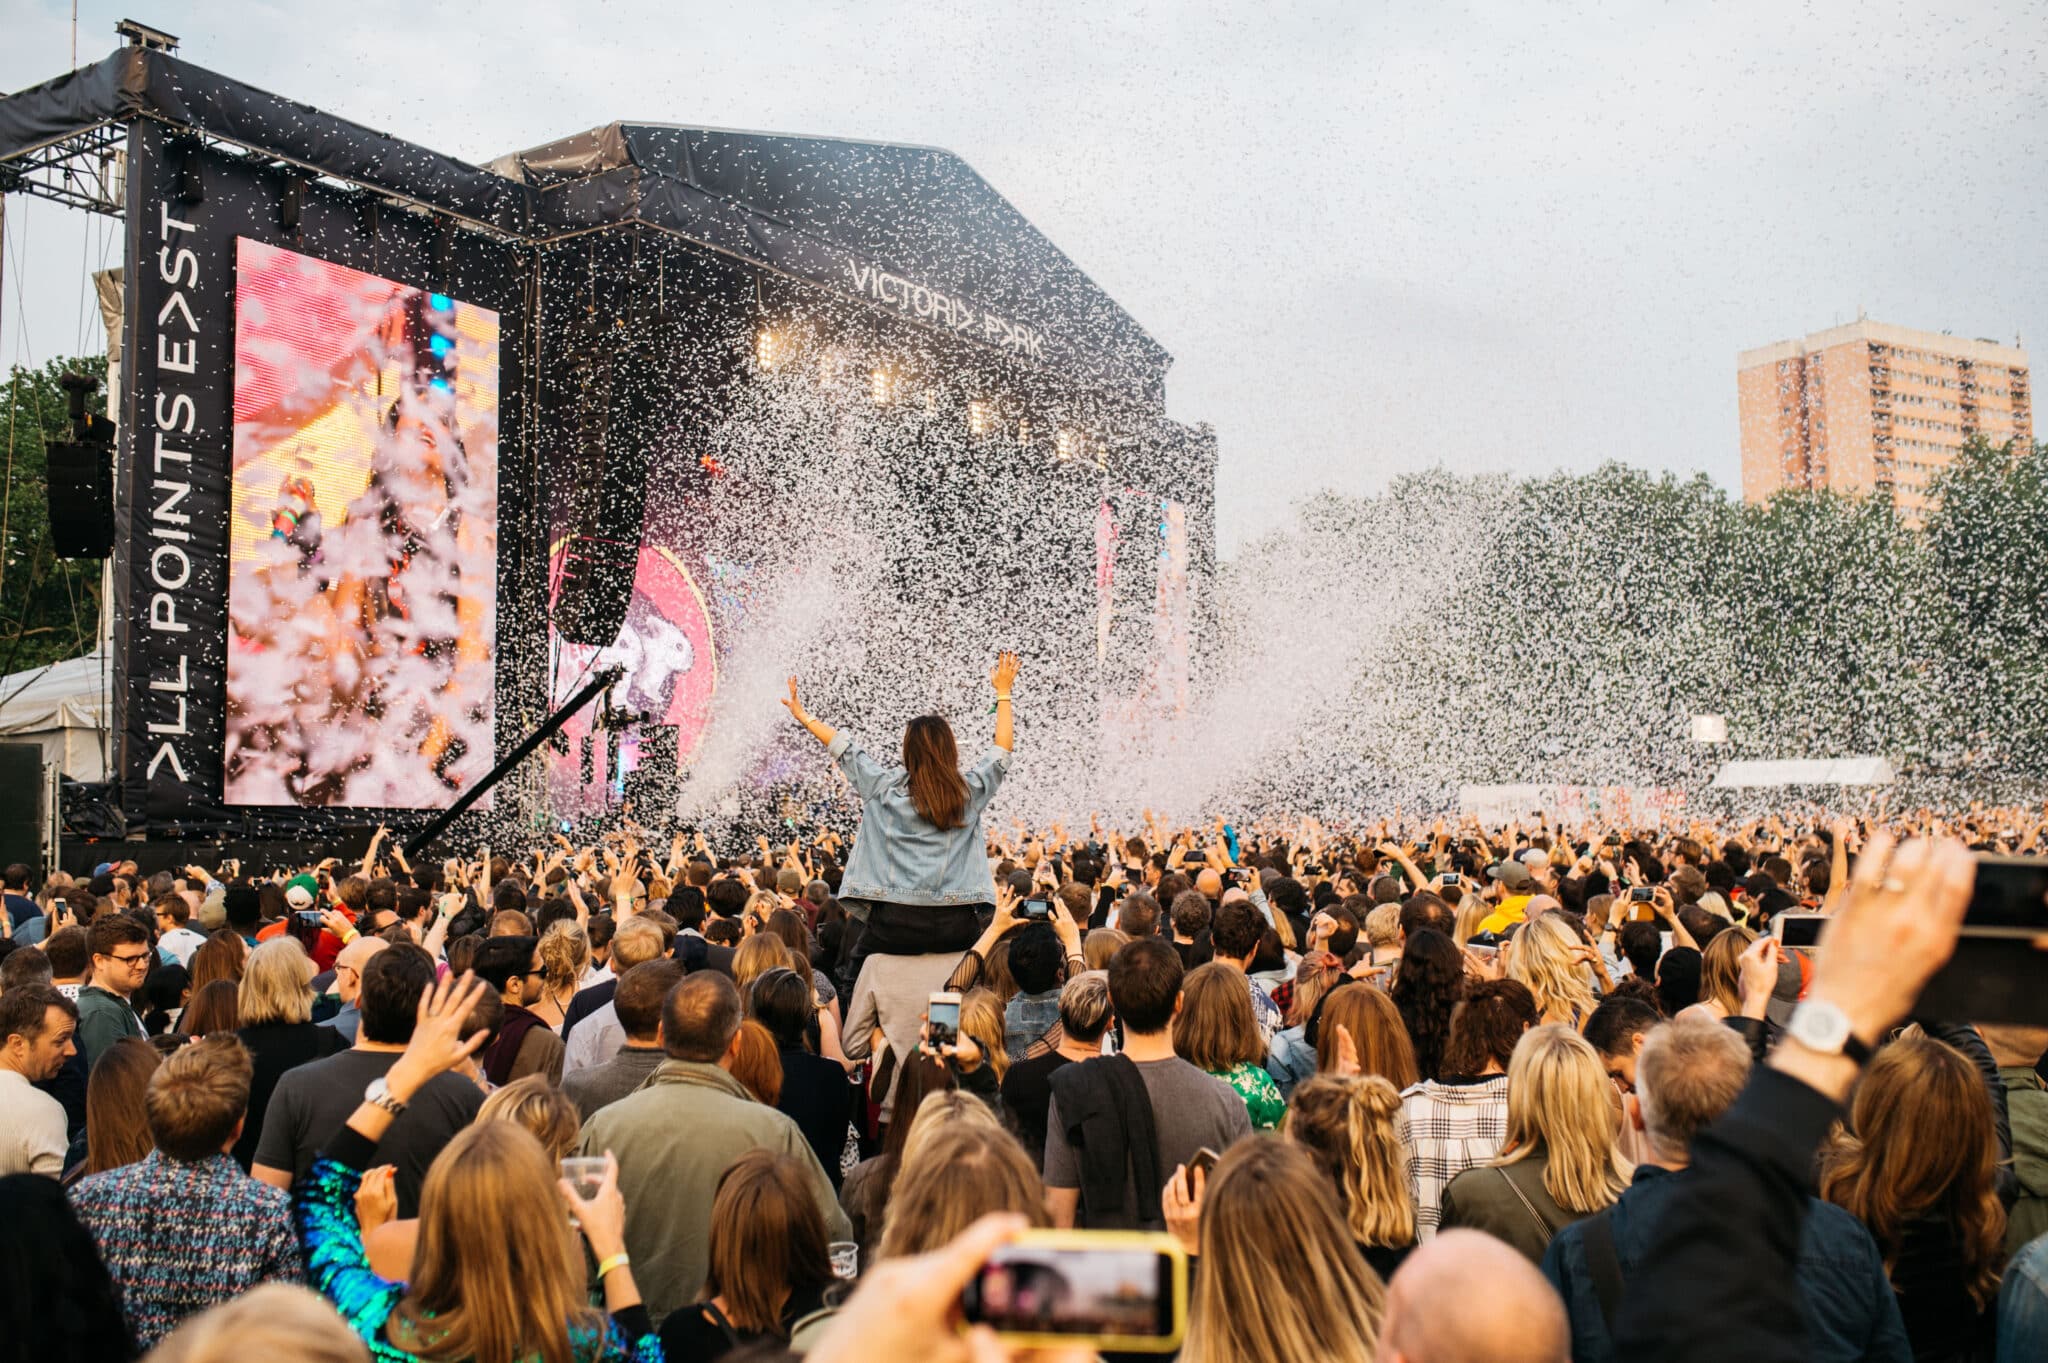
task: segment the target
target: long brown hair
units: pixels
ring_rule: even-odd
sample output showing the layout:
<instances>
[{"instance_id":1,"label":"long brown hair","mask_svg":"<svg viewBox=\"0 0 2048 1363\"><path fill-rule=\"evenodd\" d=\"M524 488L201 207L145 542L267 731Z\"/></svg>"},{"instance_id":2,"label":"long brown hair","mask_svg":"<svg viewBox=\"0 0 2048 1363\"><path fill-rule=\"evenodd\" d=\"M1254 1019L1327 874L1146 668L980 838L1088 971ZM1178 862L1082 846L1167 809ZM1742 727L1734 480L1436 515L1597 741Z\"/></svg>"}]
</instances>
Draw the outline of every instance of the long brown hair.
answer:
<instances>
[{"instance_id":1,"label":"long brown hair","mask_svg":"<svg viewBox=\"0 0 2048 1363\"><path fill-rule=\"evenodd\" d=\"M1188 973L1183 982L1183 1004L1171 1027L1175 1053L1197 1067L1215 1073L1228 1072L1244 1061L1258 1061L1266 1051L1252 1011L1248 983L1238 967L1225 962L1209 962Z\"/></svg>"},{"instance_id":2,"label":"long brown hair","mask_svg":"<svg viewBox=\"0 0 2048 1363\"><path fill-rule=\"evenodd\" d=\"M435 1359L504 1359L537 1357L545 1363L572 1363L571 1326L601 1329L603 1317L587 1304L584 1260L556 1189L557 1170L538 1140L515 1121L474 1122L455 1135L430 1166L421 1192L419 1230L410 1288L386 1324L387 1340L406 1352Z\"/></svg>"},{"instance_id":3,"label":"long brown hair","mask_svg":"<svg viewBox=\"0 0 2048 1363\"><path fill-rule=\"evenodd\" d=\"M1316 1042L1318 1072L1333 1072L1337 1061L1337 1027L1342 1024L1352 1038L1362 1073L1380 1075L1402 1090L1414 1084L1420 1078L1411 1039L1395 1005L1384 992L1369 985L1355 983L1334 987L1325 994Z\"/></svg>"},{"instance_id":4,"label":"long brown hair","mask_svg":"<svg viewBox=\"0 0 2048 1363\"><path fill-rule=\"evenodd\" d=\"M960 773L957 743L945 718L927 715L912 719L906 727L903 743L903 760L907 772L910 799L921 816L942 830L961 826L970 792Z\"/></svg>"},{"instance_id":5,"label":"long brown hair","mask_svg":"<svg viewBox=\"0 0 2048 1363\"><path fill-rule=\"evenodd\" d=\"M189 963L190 987L195 995L208 984L216 980L239 981L248 951L247 946L237 933L224 929L212 934L193 954Z\"/></svg>"},{"instance_id":6,"label":"long brown hair","mask_svg":"<svg viewBox=\"0 0 2048 1363\"><path fill-rule=\"evenodd\" d=\"M725 1317L737 1332L782 1336L781 1317L792 1294L823 1287L833 1280L825 1226L801 1164L789 1156L758 1148L740 1156L719 1178L710 1217L707 1265L701 1301L723 1297Z\"/></svg>"},{"instance_id":7,"label":"long brown hair","mask_svg":"<svg viewBox=\"0 0 2048 1363\"><path fill-rule=\"evenodd\" d=\"M87 1155L82 1172L93 1175L140 1161L155 1148L146 1115L146 1096L150 1078L162 1062L161 1052L140 1037L123 1037L103 1051L89 1071L86 1106Z\"/></svg>"},{"instance_id":8,"label":"long brown hair","mask_svg":"<svg viewBox=\"0 0 2048 1363\"><path fill-rule=\"evenodd\" d=\"M1006 1076L1010 1063L1006 1042L1004 1005L995 993L985 988L978 988L968 992L962 999L960 1023L960 1032L974 1041L983 1053L983 1063L991 1067L999 1083Z\"/></svg>"},{"instance_id":9,"label":"long brown hair","mask_svg":"<svg viewBox=\"0 0 2048 1363\"><path fill-rule=\"evenodd\" d=\"M1328 1182L1300 1147L1289 1141L1241 1140L1223 1156L1208 1180L1200 1220L1201 1266L1207 1282L1230 1287L1196 1293L1182 1359L1189 1363L1319 1363L1327 1359L1373 1358L1384 1305L1384 1287L1335 1211ZM1275 1311L1246 1310L1246 1302L1287 1302L1292 1309Z\"/></svg>"},{"instance_id":10,"label":"long brown hair","mask_svg":"<svg viewBox=\"0 0 2048 1363\"><path fill-rule=\"evenodd\" d=\"M1997 1295L2007 1216L1994 1188L1999 1153L1991 1103L1979 1072L1958 1050L1914 1030L1878 1052L1856 1092L1851 1113L1853 1134L1844 1130L1824 1153L1819 1195L1853 1214L1868 1227L1892 1270L1909 1221L1934 1217L1950 1227L1967 1272L1972 1299L1981 1310Z\"/></svg>"},{"instance_id":11,"label":"long brown hair","mask_svg":"<svg viewBox=\"0 0 2048 1363\"><path fill-rule=\"evenodd\" d=\"M218 978L193 991L188 1004L180 1017L177 1031L195 1038L222 1031L231 1032L238 1030L238 985L232 978Z\"/></svg>"},{"instance_id":12,"label":"long brown hair","mask_svg":"<svg viewBox=\"0 0 2048 1363\"><path fill-rule=\"evenodd\" d=\"M935 1094L919 1112L932 1111L938 1128L911 1148L887 1204L877 1259L911 1256L939 1248L981 1216L994 1211L1020 1213L1037 1229L1049 1226L1044 1187L1036 1166L1014 1138L989 1114L985 1120L960 1120L968 1113L988 1114L986 1106L970 1094Z\"/></svg>"}]
</instances>

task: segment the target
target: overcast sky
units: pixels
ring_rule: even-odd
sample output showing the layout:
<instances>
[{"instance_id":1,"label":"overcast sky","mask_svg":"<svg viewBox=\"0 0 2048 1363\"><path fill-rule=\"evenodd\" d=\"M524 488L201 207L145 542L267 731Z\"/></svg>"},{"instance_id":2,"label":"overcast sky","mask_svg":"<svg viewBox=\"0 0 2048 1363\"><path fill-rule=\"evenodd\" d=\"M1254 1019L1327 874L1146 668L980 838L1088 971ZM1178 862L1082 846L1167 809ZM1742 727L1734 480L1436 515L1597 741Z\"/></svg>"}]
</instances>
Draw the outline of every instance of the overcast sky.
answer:
<instances>
[{"instance_id":1,"label":"overcast sky","mask_svg":"<svg viewBox=\"0 0 2048 1363\"><path fill-rule=\"evenodd\" d=\"M365 0L336 4L84 0L78 42L81 62L104 56L125 13L180 35L185 59L472 161L622 118L938 144L962 154L1169 348L1172 414L1218 427L1220 532L1226 554L1318 487L1369 492L1398 472L1432 466L1538 473L1614 460L1739 482L1734 354L1856 317L2048 347L2048 3L1399 4L921 3L679 5L505 0L461 6ZM0 363L71 352L81 332L80 267L119 242L78 215L11 196ZM65 70L72 40L68 2L0 0L0 89L14 90Z\"/></svg>"}]
</instances>

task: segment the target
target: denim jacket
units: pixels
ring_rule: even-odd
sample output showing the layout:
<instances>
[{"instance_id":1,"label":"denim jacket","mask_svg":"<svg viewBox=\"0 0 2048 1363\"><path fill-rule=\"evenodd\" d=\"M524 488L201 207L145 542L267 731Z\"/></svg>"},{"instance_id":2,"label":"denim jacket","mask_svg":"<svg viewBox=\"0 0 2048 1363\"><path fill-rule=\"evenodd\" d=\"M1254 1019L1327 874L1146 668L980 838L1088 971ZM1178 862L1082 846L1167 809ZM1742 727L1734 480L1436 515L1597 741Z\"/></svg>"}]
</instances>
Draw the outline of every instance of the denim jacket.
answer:
<instances>
[{"instance_id":1,"label":"denim jacket","mask_svg":"<svg viewBox=\"0 0 2048 1363\"><path fill-rule=\"evenodd\" d=\"M1911 1363L1912 1352L1879 1249L1864 1224L1840 1208L1808 1197L1795 1274L1803 1309L1803 1358L1828 1363ZM1584 1242L1584 1220L1562 1228L1550 1242L1541 1267L1568 1307L1575 1363L1605 1363L1619 1357L1602 1314ZM1661 1215L1687 1174L1648 1164L1637 1166L1633 1182L1609 1212L1613 1243L1625 1290L1630 1286Z\"/></svg>"},{"instance_id":2,"label":"denim jacket","mask_svg":"<svg viewBox=\"0 0 2048 1363\"><path fill-rule=\"evenodd\" d=\"M863 802L861 822L840 887L840 899L924 906L968 905L994 902L994 884L986 855L982 817L1008 769L1010 754L992 746L973 767L961 772L969 793L960 827L941 831L919 814L910 797L907 771L900 766L882 766L857 746L843 729L827 748Z\"/></svg>"}]
</instances>

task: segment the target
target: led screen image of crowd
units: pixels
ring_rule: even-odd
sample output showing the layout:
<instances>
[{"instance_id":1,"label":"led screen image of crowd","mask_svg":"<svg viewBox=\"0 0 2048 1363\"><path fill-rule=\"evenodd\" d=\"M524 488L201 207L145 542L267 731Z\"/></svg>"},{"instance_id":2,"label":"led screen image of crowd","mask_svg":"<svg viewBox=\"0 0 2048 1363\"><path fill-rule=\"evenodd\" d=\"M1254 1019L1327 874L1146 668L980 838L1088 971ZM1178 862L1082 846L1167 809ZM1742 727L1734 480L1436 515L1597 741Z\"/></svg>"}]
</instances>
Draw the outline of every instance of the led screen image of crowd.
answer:
<instances>
[{"instance_id":1,"label":"led screen image of crowd","mask_svg":"<svg viewBox=\"0 0 2048 1363\"><path fill-rule=\"evenodd\" d=\"M491 310L245 238L237 242L225 799L230 805L443 808L493 765L498 436L499 318Z\"/></svg>"}]
</instances>

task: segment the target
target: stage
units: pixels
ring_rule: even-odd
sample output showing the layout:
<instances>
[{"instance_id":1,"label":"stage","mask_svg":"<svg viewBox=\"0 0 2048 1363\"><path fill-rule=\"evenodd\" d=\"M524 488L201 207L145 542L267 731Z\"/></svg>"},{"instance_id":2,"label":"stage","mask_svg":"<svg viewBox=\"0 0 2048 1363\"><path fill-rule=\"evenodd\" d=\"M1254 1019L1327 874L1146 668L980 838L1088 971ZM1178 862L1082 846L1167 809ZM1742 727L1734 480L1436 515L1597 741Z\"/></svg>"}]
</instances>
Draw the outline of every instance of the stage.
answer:
<instances>
[{"instance_id":1,"label":"stage","mask_svg":"<svg viewBox=\"0 0 2048 1363\"><path fill-rule=\"evenodd\" d=\"M476 167L214 73L141 41L95 64L0 100L0 187L119 217L126 226L115 393L111 779L130 840L350 839L379 823L415 830L460 798L595 670L620 665L625 676L452 828L451 844L562 820L742 817L756 824L829 818L837 795L819 763L769 733L757 702L765 682L796 664L838 721L884 741L908 715L936 707L967 729L996 646L1025 655L1034 789L1074 791L1094 768L1187 712L1213 632L1215 435L1165 416L1165 350L958 156L933 148L663 125L615 123Z\"/></svg>"}]
</instances>

